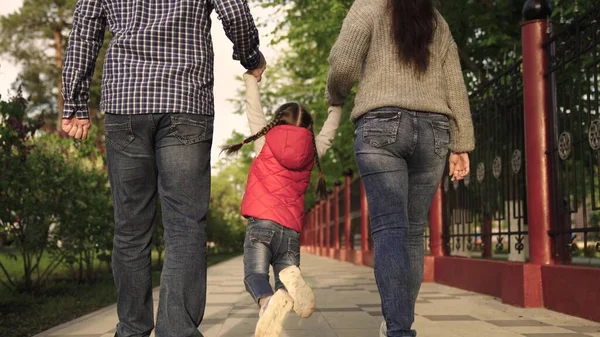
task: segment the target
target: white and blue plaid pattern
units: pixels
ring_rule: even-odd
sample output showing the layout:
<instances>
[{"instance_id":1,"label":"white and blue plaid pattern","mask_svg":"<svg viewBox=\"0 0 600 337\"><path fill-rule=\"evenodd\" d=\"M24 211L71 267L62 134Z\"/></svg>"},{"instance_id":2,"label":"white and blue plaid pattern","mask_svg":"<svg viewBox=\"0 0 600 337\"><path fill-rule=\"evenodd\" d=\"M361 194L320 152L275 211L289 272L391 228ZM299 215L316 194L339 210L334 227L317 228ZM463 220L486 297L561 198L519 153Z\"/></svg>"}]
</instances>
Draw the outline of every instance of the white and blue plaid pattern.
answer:
<instances>
[{"instance_id":1,"label":"white and blue plaid pattern","mask_svg":"<svg viewBox=\"0 0 600 337\"><path fill-rule=\"evenodd\" d=\"M100 109L108 113L120 114L169 113L190 113L208 115L214 115L213 81L213 48L210 33L210 13L215 9L228 37L233 43L233 58L240 61L246 69L255 69L259 63L259 36L246 0L78 0L75 11L63 72L63 96L65 101L63 117L88 118L89 89L97 57L102 44L107 25L113 36L104 62Z\"/></svg>"}]
</instances>

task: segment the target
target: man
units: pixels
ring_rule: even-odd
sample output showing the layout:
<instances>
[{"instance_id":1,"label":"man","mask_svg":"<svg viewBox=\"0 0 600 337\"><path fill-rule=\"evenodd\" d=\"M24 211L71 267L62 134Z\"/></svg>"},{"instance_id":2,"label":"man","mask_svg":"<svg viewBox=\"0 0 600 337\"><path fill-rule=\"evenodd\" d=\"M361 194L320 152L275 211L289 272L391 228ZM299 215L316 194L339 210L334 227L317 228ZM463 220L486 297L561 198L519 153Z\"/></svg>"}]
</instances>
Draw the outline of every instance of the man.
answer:
<instances>
[{"instance_id":1,"label":"man","mask_svg":"<svg viewBox=\"0 0 600 337\"><path fill-rule=\"evenodd\" d=\"M166 248L165 259L161 280L160 299L155 333L157 337L203 336L198 330L204 313L206 297L206 218L210 192L210 150L212 142L214 106L213 97L213 53L210 32L210 13L215 9L233 46L233 57L260 80L266 64L259 50L259 36L245 0L78 0L76 7L63 74L63 94L65 102L62 128L71 138L86 139L90 123L88 112L89 88L98 53L101 48L106 26L114 34L106 56L103 71L101 109L107 113L105 131L109 174L115 210L115 227L113 257L113 272L118 295L117 309L119 320L116 333L119 337L149 336L154 327L151 268L151 241L158 194L161 200Z\"/></svg>"}]
</instances>

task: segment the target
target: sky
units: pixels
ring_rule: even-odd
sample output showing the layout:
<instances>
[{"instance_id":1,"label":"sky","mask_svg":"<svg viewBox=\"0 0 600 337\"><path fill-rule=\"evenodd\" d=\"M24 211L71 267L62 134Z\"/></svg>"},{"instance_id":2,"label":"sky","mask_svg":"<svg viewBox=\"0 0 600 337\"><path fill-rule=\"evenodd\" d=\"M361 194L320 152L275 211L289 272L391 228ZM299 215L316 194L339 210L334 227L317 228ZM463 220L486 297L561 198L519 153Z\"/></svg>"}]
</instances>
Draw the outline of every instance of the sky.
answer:
<instances>
[{"instance_id":1,"label":"sky","mask_svg":"<svg viewBox=\"0 0 600 337\"><path fill-rule=\"evenodd\" d=\"M215 57L215 83L214 87L215 101L215 123L212 156L213 168L219 159L220 146L226 143L234 130L245 134L249 133L246 116L232 114L236 106L228 100L237 98L236 93L243 83L236 80L236 76L242 75L245 70L237 61L232 60L232 42L225 36L222 26L215 13L211 16L213 21L212 32ZM256 22L264 22L268 19L267 26L259 28L261 43L261 50L267 60L268 64L275 64L276 51L270 44L270 33L274 25L272 11L254 5L251 10ZM19 66L12 63L4 57L0 56L0 96L5 97L9 96L11 86L16 79L19 71ZM0 3L0 15L5 15L14 12L21 7L23 0L11 0Z\"/></svg>"}]
</instances>

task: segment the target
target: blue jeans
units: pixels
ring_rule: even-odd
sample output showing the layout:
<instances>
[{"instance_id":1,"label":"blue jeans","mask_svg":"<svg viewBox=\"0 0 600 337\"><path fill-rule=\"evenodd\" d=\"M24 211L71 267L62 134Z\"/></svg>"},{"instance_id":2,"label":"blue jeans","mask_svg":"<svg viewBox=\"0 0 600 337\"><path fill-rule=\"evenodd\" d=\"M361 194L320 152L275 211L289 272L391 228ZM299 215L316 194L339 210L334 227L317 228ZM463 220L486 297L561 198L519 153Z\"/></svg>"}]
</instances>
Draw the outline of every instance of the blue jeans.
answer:
<instances>
[{"instance_id":1,"label":"blue jeans","mask_svg":"<svg viewBox=\"0 0 600 337\"><path fill-rule=\"evenodd\" d=\"M359 172L365 188L369 210L371 231L374 244L374 272L382 303L382 310L388 329L388 337L416 336L416 331L410 329L414 320L415 303L422 282L424 257L423 234L431 202L442 177L448 153L449 139L449 120L445 115L416 112L391 107L378 109L363 116L357 123L355 134L355 153Z\"/></svg>"},{"instance_id":2,"label":"blue jeans","mask_svg":"<svg viewBox=\"0 0 600 337\"><path fill-rule=\"evenodd\" d=\"M210 167L210 151L212 143L213 117L185 114L107 115L105 129L109 175L114 205L115 228L112 260L114 279L118 295L117 309L119 320L117 331L118 337L149 336L154 326L151 263L151 244L158 195L161 202L165 244L165 259L161 277L160 300L155 333L157 337L197 337L202 335L197 329L203 318L206 299L206 219L209 202L211 174Z\"/></svg>"},{"instance_id":3,"label":"blue jeans","mask_svg":"<svg viewBox=\"0 0 600 337\"><path fill-rule=\"evenodd\" d=\"M268 220L250 218L248 221L244 245L244 282L247 290L257 303L261 298L273 295L273 290L269 282L269 266L273 266L276 290L286 289L279 278L279 273L288 266L300 266L300 244L299 233L293 230Z\"/></svg>"}]
</instances>

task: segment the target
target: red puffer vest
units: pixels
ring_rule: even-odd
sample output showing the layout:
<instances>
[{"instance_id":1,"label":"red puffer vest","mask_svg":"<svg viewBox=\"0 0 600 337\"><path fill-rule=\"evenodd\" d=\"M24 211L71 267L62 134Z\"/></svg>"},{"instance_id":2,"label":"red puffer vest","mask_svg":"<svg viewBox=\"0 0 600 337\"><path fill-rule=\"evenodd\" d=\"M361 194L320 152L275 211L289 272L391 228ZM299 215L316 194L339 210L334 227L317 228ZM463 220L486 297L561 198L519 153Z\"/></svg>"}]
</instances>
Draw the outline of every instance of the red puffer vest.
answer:
<instances>
[{"instance_id":1,"label":"red puffer vest","mask_svg":"<svg viewBox=\"0 0 600 337\"><path fill-rule=\"evenodd\" d=\"M288 125L279 125L270 130L265 137L266 141L259 155L255 158L250 167L246 190L243 198L241 211L243 216L273 221L281 225L294 230L300 232L303 226L305 193L309 185L311 171L314 165L313 135L309 129Z\"/></svg>"}]
</instances>

